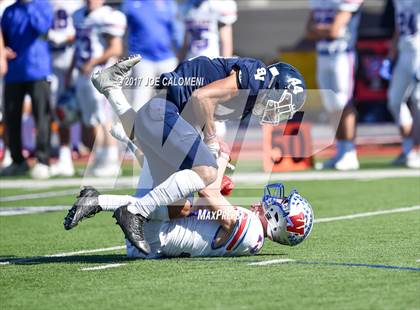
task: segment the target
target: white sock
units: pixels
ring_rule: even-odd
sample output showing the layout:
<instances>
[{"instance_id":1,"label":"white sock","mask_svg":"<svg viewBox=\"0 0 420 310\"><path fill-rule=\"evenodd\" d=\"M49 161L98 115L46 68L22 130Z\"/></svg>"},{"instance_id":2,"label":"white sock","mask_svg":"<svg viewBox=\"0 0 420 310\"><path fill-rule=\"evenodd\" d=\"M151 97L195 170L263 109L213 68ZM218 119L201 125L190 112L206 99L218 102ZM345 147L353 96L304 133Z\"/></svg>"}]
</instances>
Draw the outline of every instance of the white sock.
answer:
<instances>
[{"instance_id":1,"label":"white sock","mask_svg":"<svg viewBox=\"0 0 420 310\"><path fill-rule=\"evenodd\" d=\"M130 105L121 89L113 89L108 92L108 93L106 97L117 115L120 116L127 112L130 109L132 109L131 105Z\"/></svg>"},{"instance_id":2,"label":"white sock","mask_svg":"<svg viewBox=\"0 0 420 310\"><path fill-rule=\"evenodd\" d=\"M118 147L115 145L110 145L112 146L105 147L104 150L104 156L106 161L110 163L115 163L119 161L119 154Z\"/></svg>"},{"instance_id":3,"label":"white sock","mask_svg":"<svg viewBox=\"0 0 420 310\"><path fill-rule=\"evenodd\" d=\"M131 196L127 195L99 195L98 198L98 202L102 209L102 210L107 211L114 211L118 208L122 206L127 205L134 202L135 198Z\"/></svg>"},{"instance_id":4,"label":"white sock","mask_svg":"<svg viewBox=\"0 0 420 310\"><path fill-rule=\"evenodd\" d=\"M65 145L64 145L60 147L59 152L59 161L67 164L68 163L72 163L72 159L71 150L69 146Z\"/></svg>"},{"instance_id":5,"label":"white sock","mask_svg":"<svg viewBox=\"0 0 420 310\"><path fill-rule=\"evenodd\" d=\"M169 205L193 193L205 188L205 184L199 175L192 170L187 169L185 170L179 171L173 174L167 179L144 196L140 198L137 198L135 203L128 206L128 211L134 214L139 214L148 219L152 213L159 207Z\"/></svg>"}]
</instances>

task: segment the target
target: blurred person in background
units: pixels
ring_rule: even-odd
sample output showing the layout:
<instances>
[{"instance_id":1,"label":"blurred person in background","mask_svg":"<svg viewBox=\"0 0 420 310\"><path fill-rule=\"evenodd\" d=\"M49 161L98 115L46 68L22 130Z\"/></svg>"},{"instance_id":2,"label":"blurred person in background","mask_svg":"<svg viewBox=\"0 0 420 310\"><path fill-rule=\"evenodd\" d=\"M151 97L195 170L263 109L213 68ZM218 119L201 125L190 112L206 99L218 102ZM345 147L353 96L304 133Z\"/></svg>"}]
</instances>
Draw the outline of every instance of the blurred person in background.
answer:
<instances>
[{"instance_id":1,"label":"blurred person in background","mask_svg":"<svg viewBox=\"0 0 420 310\"><path fill-rule=\"evenodd\" d=\"M180 27L177 18L178 11L176 1L172 0L124 0L122 4L121 9L126 16L128 25L128 55L139 54L142 56L142 61L136 66L132 70L133 85L127 85L125 92L129 102L133 104L133 109L137 111L153 96L153 86L148 83L151 79L159 77L163 73L173 71L178 63L175 51L180 47L181 43Z\"/></svg>"},{"instance_id":2,"label":"blurred person in background","mask_svg":"<svg viewBox=\"0 0 420 310\"><path fill-rule=\"evenodd\" d=\"M410 168L420 168L420 153L419 149L420 141L420 41L420 6L417 0L410 0L398 1L394 0L395 21L396 25L391 47L388 58L384 63L388 62L388 67L390 82L388 93L388 108L393 116L395 121L399 124L403 140L402 144L403 148L401 156L394 163L404 164ZM410 110L412 114L412 122L401 122L401 115L405 106L408 101L410 102ZM382 75L388 75L385 72L383 65ZM395 67L391 69L391 63L395 63Z\"/></svg>"},{"instance_id":3,"label":"blurred person in background","mask_svg":"<svg viewBox=\"0 0 420 310\"><path fill-rule=\"evenodd\" d=\"M11 152L13 163L1 171L1 175L6 176L24 175L29 168L22 154L21 125L23 100L26 94L30 96L32 104L32 109L36 124L36 150L35 154L37 161L31 172L32 178L46 178L50 176L49 169L50 147L50 85L47 78L51 73L51 56L46 36L52 25L53 17L53 12L49 2L40 0L20 0L5 9L1 22L1 27L5 43L15 58L8 60L8 71L5 76L5 118L8 140Z\"/></svg>"},{"instance_id":4,"label":"blurred person in background","mask_svg":"<svg viewBox=\"0 0 420 310\"><path fill-rule=\"evenodd\" d=\"M2 146L3 152L2 157L0 161L0 168L9 166L12 162L11 153L10 155L10 150L7 146L4 119L4 95L3 91L4 87L4 76L7 71L7 60L12 55L8 55L8 51L5 46L3 36L1 32L1 25L0 28L0 124L3 126L2 131L0 138L2 141ZM0 0L0 22L5 9L9 6L15 2L15 0Z\"/></svg>"},{"instance_id":5,"label":"blurred person in background","mask_svg":"<svg viewBox=\"0 0 420 310\"><path fill-rule=\"evenodd\" d=\"M109 134L113 115L103 96L95 89L90 80L90 73L108 65L123 53L123 43L122 39L126 28L126 18L121 12L105 5L103 0L87 0L85 6L75 12L73 16L73 21L76 31L75 51L71 65L66 78L66 86L70 86L74 67L77 69L77 77L75 83L76 99L81 110L81 118L83 131L82 136L82 142L89 148L94 151L94 158L93 165L89 165L86 174L101 177L118 175L120 167L119 162L119 153L116 140Z\"/></svg>"},{"instance_id":6,"label":"blurred person in background","mask_svg":"<svg viewBox=\"0 0 420 310\"><path fill-rule=\"evenodd\" d=\"M316 41L317 59L317 80L319 89L330 90L334 93L325 92L321 93L324 105L332 120L341 118L336 135L336 156L315 168L323 169L334 168L340 170L355 170L359 168L359 164L354 141L356 132L356 113L352 100L354 84L355 56L355 46L360 18L360 7L363 0L310 0L311 12L307 25L307 38Z\"/></svg>"},{"instance_id":7,"label":"blurred person in background","mask_svg":"<svg viewBox=\"0 0 420 310\"><path fill-rule=\"evenodd\" d=\"M235 0L227 0L223 1L217 0L187 0L182 5L180 11L184 21L185 27L184 43L178 54L179 61L199 56L206 56L211 58L222 57L233 57L233 34L232 25L237 21L237 6ZM224 137L226 130L226 126L224 122L216 122L216 128L217 134L220 138Z\"/></svg>"},{"instance_id":8,"label":"blurred person in background","mask_svg":"<svg viewBox=\"0 0 420 310\"><path fill-rule=\"evenodd\" d=\"M52 53L52 59L53 75L51 84L53 105L57 108L57 101L67 90L65 84L65 78L71 64L74 52L75 30L72 16L76 10L80 9L83 5L83 0L50 0L54 11L54 20L52 29L49 30L48 37ZM50 171L52 176L70 176L74 175L74 168L72 158L72 150L70 142L70 129L68 125L59 120L59 135L60 139L59 158L57 163L51 165ZM63 114L67 111L63 109Z\"/></svg>"}]
</instances>

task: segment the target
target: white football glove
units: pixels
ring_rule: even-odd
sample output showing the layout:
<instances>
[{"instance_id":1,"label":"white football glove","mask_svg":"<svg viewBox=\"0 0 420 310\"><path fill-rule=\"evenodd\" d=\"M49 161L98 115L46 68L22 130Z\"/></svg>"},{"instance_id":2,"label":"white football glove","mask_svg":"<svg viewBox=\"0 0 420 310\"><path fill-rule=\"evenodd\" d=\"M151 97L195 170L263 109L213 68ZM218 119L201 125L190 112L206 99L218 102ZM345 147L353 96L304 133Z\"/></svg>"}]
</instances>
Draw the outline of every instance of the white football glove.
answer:
<instances>
[{"instance_id":1,"label":"white football glove","mask_svg":"<svg viewBox=\"0 0 420 310\"><path fill-rule=\"evenodd\" d=\"M212 142L208 144L207 145L210 151L213 155L215 158L216 159L220 158L219 157L220 151L220 146L218 142Z\"/></svg>"}]
</instances>

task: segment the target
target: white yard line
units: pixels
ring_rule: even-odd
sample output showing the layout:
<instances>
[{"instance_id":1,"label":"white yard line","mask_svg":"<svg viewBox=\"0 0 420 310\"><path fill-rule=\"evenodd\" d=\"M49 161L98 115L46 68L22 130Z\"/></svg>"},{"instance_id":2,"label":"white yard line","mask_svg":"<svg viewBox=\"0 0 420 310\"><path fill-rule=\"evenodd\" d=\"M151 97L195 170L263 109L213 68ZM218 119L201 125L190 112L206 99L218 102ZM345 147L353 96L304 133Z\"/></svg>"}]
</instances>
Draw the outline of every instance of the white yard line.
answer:
<instances>
[{"instance_id":1,"label":"white yard line","mask_svg":"<svg viewBox=\"0 0 420 310\"><path fill-rule=\"evenodd\" d=\"M256 262L249 263L248 265L257 266L262 266L276 264L281 264L286 263L293 262L296 260L290 259L274 259L276 260L271 260Z\"/></svg>"},{"instance_id":2,"label":"white yard line","mask_svg":"<svg viewBox=\"0 0 420 310\"><path fill-rule=\"evenodd\" d=\"M83 250L71 252L64 252L55 254L40 256L32 257L17 259L12 259L8 261L0 261L0 265L7 265L15 263L22 263L35 261L47 258L51 258L64 257L75 256L85 254L104 252L108 252L112 251L121 250L126 248L126 246L115 246L113 247Z\"/></svg>"},{"instance_id":3,"label":"white yard line","mask_svg":"<svg viewBox=\"0 0 420 310\"><path fill-rule=\"evenodd\" d=\"M371 212L359 213L349 215L333 217L315 219L314 223L322 223L335 221L348 220L359 218L369 217L387 214L400 213L409 212L413 211L420 210L420 205L416 205L418 206L407 207L405 208L401 208L386 210L375 211Z\"/></svg>"},{"instance_id":4,"label":"white yard line","mask_svg":"<svg viewBox=\"0 0 420 310\"><path fill-rule=\"evenodd\" d=\"M0 202L8 202L24 200L37 199L43 198L58 197L69 195L73 195L75 196L79 191L79 189L67 189L69 190L55 191L51 191L45 192L35 193L16 195L10 196L0 197Z\"/></svg>"},{"instance_id":5,"label":"white yard line","mask_svg":"<svg viewBox=\"0 0 420 310\"><path fill-rule=\"evenodd\" d=\"M339 171L309 171L303 172L271 173L263 173L259 172L251 173L247 173L235 172L232 177L235 182L242 183L247 183L251 180L256 183L263 183L271 181L300 181L323 180L344 180L353 179L362 180L381 179L403 177L420 177L420 170L412 169L371 169L373 170L350 171L345 172ZM138 176L131 177L120 177L116 180L103 178L70 178L43 180L38 180L35 182L32 180L0 180L0 188L6 189L21 188L26 188L37 189L42 188L73 187L80 187L84 185L90 185L99 188L113 188L117 187L136 188Z\"/></svg>"},{"instance_id":6,"label":"white yard line","mask_svg":"<svg viewBox=\"0 0 420 310\"><path fill-rule=\"evenodd\" d=\"M311 171L303 172L271 173L235 173L231 176L233 181L239 183L249 183L251 179L253 183L266 183L274 181L312 181L319 180L317 181L336 180L349 180L353 179L360 180L367 180L382 179L402 177L420 177L420 171L415 169L382 169L378 170L370 170L348 171Z\"/></svg>"},{"instance_id":7,"label":"white yard line","mask_svg":"<svg viewBox=\"0 0 420 310\"><path fill-rule=\"evenodd\" d=\"M126 265L125 263L117 263L115 264L100 265L98 266L88 267L80 268L81 271L87 271L98 270L102 270L107 269L114 268Z\"/></svg>"},{"instance_id":8,"label":"white yard line","mask_svg":"<svg viewBox=\"0 0 420 310\"><path fill-rule=\"evenodd\" d=\"M49 212L60 211L69 210L71 206L69 205L54 205L52 206L34 206L12 207L0 207L0 216L12 216L17 215L32 214Z\"/></svg>"}]
</instances>

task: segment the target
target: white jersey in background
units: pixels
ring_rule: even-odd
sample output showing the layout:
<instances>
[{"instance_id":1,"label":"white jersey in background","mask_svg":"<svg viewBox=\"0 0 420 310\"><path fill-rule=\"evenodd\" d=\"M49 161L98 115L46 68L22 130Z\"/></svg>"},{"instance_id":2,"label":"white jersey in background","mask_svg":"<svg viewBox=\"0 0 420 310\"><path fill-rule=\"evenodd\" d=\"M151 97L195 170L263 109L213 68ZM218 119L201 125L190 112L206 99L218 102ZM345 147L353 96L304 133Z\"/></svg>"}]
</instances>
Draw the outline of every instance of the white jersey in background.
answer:
<instances>
[{"instance_id":1,"label":"white jersey in background","mask_svg":"<svg viewBox=\"0 0 420 310\"><path fill-rule=\"evenodd\" d=\"M259 252L263 245L264 239L264 233L262 225L257 215L246 209L238 207L239 215L235 229L226 243L217 247L214 245L215 239L221 228L220 224L217 221L200 218L196 215L172 220L166 222L150 221L145 224L145 237L151 247L151 253L146 257L127 241L127 256L131 257L148 258L175 257L208 257L253 255Z\"/></svg>"},{"instance_id":2,"label":"white jersey in background","mask_svg":"<svg viewBox=\"0 0 420 310\"><path fill-rule=\"evenodd\" d=\"M54 68L67 69L70 67L71 62L74 51L73 45L67 42L69 37L75 36L76 32L73 23L73 13L84 5L82 0L50 0L54 11L54 18L53 25L48 34L51 47Z\"/></svg>"},{"instance_id":3,"label":"white jersey in background","mask_svg":"<svg viewBox=\"0 0 420 310\"><path fill-rule=\"evenodd\" d=\"M191 58L199 56L216 57L220 56L220 51L219 24L231 25L237 20L237 6L235 1L231 0L219 1L221 0L206 0L204 1L195 1L187 2L182 10L184 14L184 21L186 26L186 30L189 34L190 40L189 48L187 58ZM193 3L197 3L197 5L193 5Z\"/></svg>"},{"instance_id":4,"label":"white jersey in background","mask_svg":"<svg viewBox=\"0 0 420 310\"><path fill-rule=\"evenodd\" d=\"M396 28L398 32L399 36L398 46L399 52L405 52L406 50L415 51L418 53L420 52L420 31L419 33L420 25L420 2L417 0L394 0L395 14Z\"/></svg>"},{"instance_id":5,"label":"white jersey in background","mask_svg":"<svg viewBox=\"0 0 420 310\"><path fill-rule=\"evenodd\" d=\"M108 6L103 6L87 14L87 8L83 7L75 12L73 18L74 25L76 29L76 68L80 68L85 63L92 58L100 57L103 53L107 45L106 40L106 35L120 37L124 35L126 27L126 19L123 13Z\"/></svg>"},{"instance_id":6,"label":"white jersey in background","mask_svg":"<svg viewBox=\"0 0 420 310\"><path fill-rule=\"evenodd\" d=\"M315 23L318 24L332 24L337 13L341 11L352 12L352 18L345 28L343 28L340 37L334 40L321 40L317 42L317 49L318 53L331 54L347 51L354 49L357 37L357 33L360 16L360 14L355 14L358 12L363 0L310 0L310 5Z\"/></svg>"}]
</instances>

